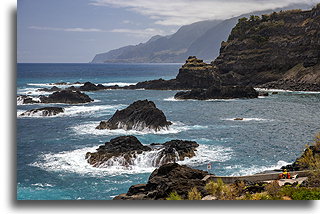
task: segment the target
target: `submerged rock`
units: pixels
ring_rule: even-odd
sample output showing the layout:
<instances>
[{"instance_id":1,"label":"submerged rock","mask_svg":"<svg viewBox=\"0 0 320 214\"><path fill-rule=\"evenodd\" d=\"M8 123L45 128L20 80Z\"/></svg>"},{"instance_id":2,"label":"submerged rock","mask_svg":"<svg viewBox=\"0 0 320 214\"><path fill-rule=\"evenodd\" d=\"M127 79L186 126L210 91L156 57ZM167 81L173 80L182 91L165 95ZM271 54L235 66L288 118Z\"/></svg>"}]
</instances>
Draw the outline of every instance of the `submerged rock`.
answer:
<instances>
[{"instance_id":1,"label":"submerged rock","mask_svg":"<svg viewBox=\"0 0 320 214\"><path fill-rule=\"evenodd\" d=\"M140 184L131 186L126 194L121 194L115 197L114 200L159 200L164 199L169 196L169 194L175 191L184 198L187 198L188 193L192 188L196 187L200 193L204 196L209 194L204 189L206 182L202 180L208 173L208 172L191 168L183 165L182 166L176 163L170 163L164 165L153 171L148 180L147 184Z\"/></svg>"},{"instance_id":2,"label":"submerged rock","mask_svg":"<svg viewBox=\"0 0 320 214\"><path fill-rule=\"evenodd\" d=\"M110 140L110 141L98 147L97 152L88 152L85 157L89 163L95 167L106 167L115 165L118 166L127 166L138 164L139 160L138 161L137 156L143 152L154 151L143 158L148 158L147 163L149 167L157 167L165 164L183 160L187 157L190 158L194 156L196 149L199 145L195 141L172 140L167 142L163 144L153 144L148 146L144 146L136 137L132 136L121 136Z\"/></svg>"},{"instance_id":3,"label":"submerged rock","mask_svg":"<svg viewBox=\"0 0 320 214\"><path fill-rule=\"evenodd\" d=\"M92 102L93 100L87 95L78 91L64 90L56 92L48 96L41 96L40 99L41 103L58 103L75 104Z\"/></svg>"},{"instance_id":4,"label":"submerged rock","mask_svg":"<svg viewBox=\"0 0 320 214\"><path fill-rule=\"evenodd\" d=\"M95 129L123 129L128 130L133 129L138 130L151 129L157 131L161 130L163 128L168 128L172 123L167 120L163 112L159 109L156 106L152 101L144 100L140 100L133 103L126 108L122 110L117 110L113 116L107 121L101 121L99 125Z\"/></svg>"},{"instance_id":5,"label":"submerged rock","mask_svg":"<svg viewBox=\"0 0 320 214\"><path fill-rule=\"evenodd\" d=\"M199 100L216 99L223 99L244 98L256 98L258 97L258 93L253 87L247 86L227 86L217 87L213 86L207 89L194 89L190 91L186 91L175 93L177 94L173 97L176 99L195 99Z\"/></svg>"},{"instance_id":6,"label":"submerged rock","mask_svg":"<svg viewBox=\"0 0 320 214\"><path fill-rule=\"evenodd\" d=\"M60 107L43 107L45 108L32 109L25 112L19 115L22 116L53 116L64 112L64 109Z\"/></svg>"}]
</instances>

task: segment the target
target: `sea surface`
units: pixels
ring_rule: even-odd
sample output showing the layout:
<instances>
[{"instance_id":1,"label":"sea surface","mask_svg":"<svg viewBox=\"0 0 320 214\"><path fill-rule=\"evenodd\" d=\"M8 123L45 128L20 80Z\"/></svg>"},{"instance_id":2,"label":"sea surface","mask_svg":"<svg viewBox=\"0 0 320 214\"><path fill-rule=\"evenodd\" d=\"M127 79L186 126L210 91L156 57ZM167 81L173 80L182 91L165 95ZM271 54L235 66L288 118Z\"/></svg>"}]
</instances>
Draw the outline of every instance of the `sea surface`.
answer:
<instances>
[{"instance_id":1,"label":"sea surface","mask_svg":"<svg viewBox=\"0 0 320 214\"><path fill-rule=\"evenodd\" d=\"M95 101L89 104L77 105L49 104L40 104L24 105L17 102L17 200L109 200L121 193L125 193L132 184L146 183L150 174L155 168L149 165L155 155L151 153L144 153L137 158L135 165L129 168L118 166L107 168L94 168L85 161L86 152L95 150L100 145L115 137L123 135L135 135L143 144L162 143L174 139L194 140L200 144L196 156L178 163L207 171L207 164L213 164L210 172L219 175L246 175L280 167L294 161L302 152L306 144L312 142L316 133L320 131L320 93L293 92L281 91L277 94L255 99L241 99L198 101L192 100L178 101L173 98L176 91L132 90L107 90L95 92L85 92ZM17 93L33 96L46 95L51 93L38 92L37 89L53 87L49 83L87 81L109 85L124 85L133 84L139 81L163 78L170 79L175 77L181 64L17 64ZM101 120L108 120L117 109L122 109L138 99L152 100L173 124L169 129L158 132L149 131L101 130L94 129ZM51 117L20 117L21 113L27 110L45 106L61 106L65 108L65 113ZM244 117L243 121L234 121L235 117Z\"/></svg>"}]
</instances>

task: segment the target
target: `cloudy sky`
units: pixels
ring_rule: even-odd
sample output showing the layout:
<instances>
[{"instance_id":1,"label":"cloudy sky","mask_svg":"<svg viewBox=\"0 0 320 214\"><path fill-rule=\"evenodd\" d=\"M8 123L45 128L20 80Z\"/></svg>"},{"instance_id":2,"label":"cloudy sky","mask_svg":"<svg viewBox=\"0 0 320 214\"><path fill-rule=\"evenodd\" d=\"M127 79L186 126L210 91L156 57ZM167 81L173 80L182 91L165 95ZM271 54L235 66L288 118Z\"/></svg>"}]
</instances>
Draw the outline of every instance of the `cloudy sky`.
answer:
<instances>
[{"instance_id":1,"label":"cloudy sky","mask_svg":"<svg viewBox=\"0 0 320 214\"><path fill-rule=\"evenodd\" d=\"M100 53L131 44L136 44L147 41L152 35L166 35L171 34L183 25L190 24L194 22L211 19L225 19L254 11L279 8L301 3L313 5L320 2L320 0L199 0L53 0L18 0L17 21L18 45L18 62L90 62L96 53Z\"/></svg>"}]
</instances>

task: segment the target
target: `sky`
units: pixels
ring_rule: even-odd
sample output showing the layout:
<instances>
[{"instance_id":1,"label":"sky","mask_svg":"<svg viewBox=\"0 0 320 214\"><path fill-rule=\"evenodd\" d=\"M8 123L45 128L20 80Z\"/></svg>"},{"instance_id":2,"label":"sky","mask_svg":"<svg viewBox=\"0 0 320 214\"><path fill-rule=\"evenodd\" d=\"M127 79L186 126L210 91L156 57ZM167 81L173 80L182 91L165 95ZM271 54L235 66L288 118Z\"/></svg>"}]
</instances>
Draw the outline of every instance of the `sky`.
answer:
<instances>
[{"instance_id":1,"label":"sky","mask_svg":"<svg viewBox=\"0 0 320 214\"><path fill-rule=\"evenodd\" d=\"M17 17L17 61L26 63L35 62L43 63L48 62L78 62L82 63L90 62L97 53L101 53L128 45L135 45L146 41L155 35L168 35L173 33L183 25L190 24L199 21L211 19L225 19L237 16L254 11L273 9L290 5L303 3L313 5L320 2L320 0L203 0L18 0Z\"/></svg>"}]
</instances>

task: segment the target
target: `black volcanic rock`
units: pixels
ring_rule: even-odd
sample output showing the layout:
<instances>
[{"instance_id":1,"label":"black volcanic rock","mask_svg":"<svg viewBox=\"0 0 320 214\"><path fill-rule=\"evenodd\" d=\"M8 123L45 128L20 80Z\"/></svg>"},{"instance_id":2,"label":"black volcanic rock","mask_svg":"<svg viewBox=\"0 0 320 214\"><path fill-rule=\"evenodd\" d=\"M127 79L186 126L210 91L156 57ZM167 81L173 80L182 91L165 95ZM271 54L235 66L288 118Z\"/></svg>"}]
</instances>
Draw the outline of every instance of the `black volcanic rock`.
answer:
<instances>
[{"instance_id":1,"label":"black volcanic rock","mask_svg":"<svg viewBox=\"0 0 320 214\"><path fill-rule=\"evenodd\" d=\"M54 86L52 87L48 89L49 88L44 88L38 89L38 91L51 92L59 91L62 89L55 86Z\"/></svg>"},{"instance_id":2,"label":"black volcanic rock","mask_svg":"<svg viewBox=\"0 0 320 214\"><path fill-rule=\"evenodd\" d=\"M257 98L259 94L256 90L249 86L224 86L220 87L211 87L207 89L194 89L190 91L185 91L176 93L175 98L176 99L196 99L200 100L215 99L223 99L244 98Z\"/></svg>"},{"instance_id":3,"label":"black volcanic rock","mask_svg":"<svg viewBox=\"0 0 320 214\"><path fill-rule=\"evenodd\" d=\"M167 121L165 116L163 112L159 109L156 106L152 101L144 100L140 100L133 103L126 108L122 110L117 110L113 116L107 121L101 121L97 129L123 129L128 130L133 129L138 130L142 130L146 128L158 131L163 128L166 128L173 123Z\"/></svg>"},{"instance_id":4,"label":"black volcanic rock","mask_svg":"<svg viewBox=\"0 0 320 214\"><path fill-rule=\"evenodd\" d=\"M19 115L22 116L34 116L32 115L41 116L53 116L64 112L64 109L60 107L43 107L45 108L32 109L25 112Z\"/></svg>"},{"instance_id":5,"label":"black volcanic rock","mask_svg":"<svg viewBox=\"0 0 320 214\"><path fill-rule=\"evenodd\" d=\"M165 144L160 144L161 148L165 148L159 153L158 158L159 156L158 161L162 161L155 164L157 166L162 165L165 163L170 163L183 160L187 157L190 158L196 155L195 154L196 148L200 145L193 141L176 140L172 140L170 141L163 143Z\"/></svg>"},{"instance_id":6,"label":"black volcanic rock","mask_svg":"<svg viewBox=\"0 0 320 214\"><path fill-rule=\"evenodd\" d=\"M164 165L153 171L148 180L147 184L140 184L131 186L126 194L121 194L115 197L114 200L159 200L164 199L169 196L169 194L175 191L184 198L187 198L189 192L192 188L196 187L203 196L208 194L204 188L206 183L202 180L208 173L205 171L195 169L182 165L182 166L176 163L170 163Z\"/></svg>"},{"instance_id":7,"label":"black volcanic rock","mask_svg":"<svg viewBox=\"0 0 320 214\"><path fill-rule=\"evenodd\" d=\"M98 148L96 152L88 152L85 157L89 163L95 167L99 167L103 166L106 167L111 166L114 164L118 165L127 166L133 165L135 159L137 155L143 152L148 151L160 151L153 153L153 157L149 156L150 167L156 167L160 166L164 164L171 163L184 160L186 157L190 158L194 156L196 149L199 145L195 141L172 140L167 142L163 144L154 144L147 146L142 145L140 141L136 137L132 136L121 136L111 140Z\"/></svg>"},{"instance_id":8,"label":"black volcanic rock","mask_svg":"<svg viewBox=\"0 0 320 214\"><path fill-rule=\"evenodd\" d=\"M140 82L134 85L123 87L125 89L141 89L164 90L184 90L200 88L207 88L212 86L216 86L216 87L220 86L221 82L220 76L215 71L211 64L205 64L202 60L198 59L194 56L189 56L184 65L179 69L179 73L175 79L167 80L160 79Z\"/></svg>"},{"instance_id":9,"label":"black volcanic rock","mask_svg":"<svg viewBox=\"0 0 320 214\"><path fill-rule=\"evenodd\" d=\"M106 87L100 84L96 85L90 82L86 82L85 84L84 82L84 85L79 87L79 90L84 91L95 91L102 90L106 89Z\"/></svg>"},{"instance_id":10,"label":"black volcanic rock","mask_svg":"<svg viewBox=\"0 0 320 214\"><path fill-rule=\"evenodd\" d=\"M189 57L186 61L186 62L179 70L179 72L176 78L176 81L184 88L192 89L197 88L208 88L212 86L220 86L221 82L219 75L214 71L213 67L209 64L204 63L203 60L197 59L196 56L189 56Z\"/></svg>"},{"instance_id":11,"label":"black volcanic rock","mask_svg":"<svg viewBox=\"0 0 320 214\"><path fill-rule=\"evenodd\" d=\"M87 159L88 163L96 167L103 165L106 166L111 165L113 164L111 160L109 160L113 157L123 157L123 160L122 165L124 166L128 166L133 164L132 159L133 158L138 154L143 152L144 151L150 151L151 149L150 147L144 146L141 143L136 137L132 136L120 136L109 141L111 142L106 142L105 145L101 146L96 150L98 151L93 153L89 152L87 153L85 158Z\"/></svg>"},{"instance_id":12,"label":"black volcanic rock","mask_svg":"<svg viewBox=\"0 0 320 214\"><path fill-rule=\"evenodd\" d=\"M75 104L92 102L93 100L87 95L78 91L64 90L56 92L48 96L42 96L40 97L41 103L58 103Z\"/></svg>"}]
</instances>

